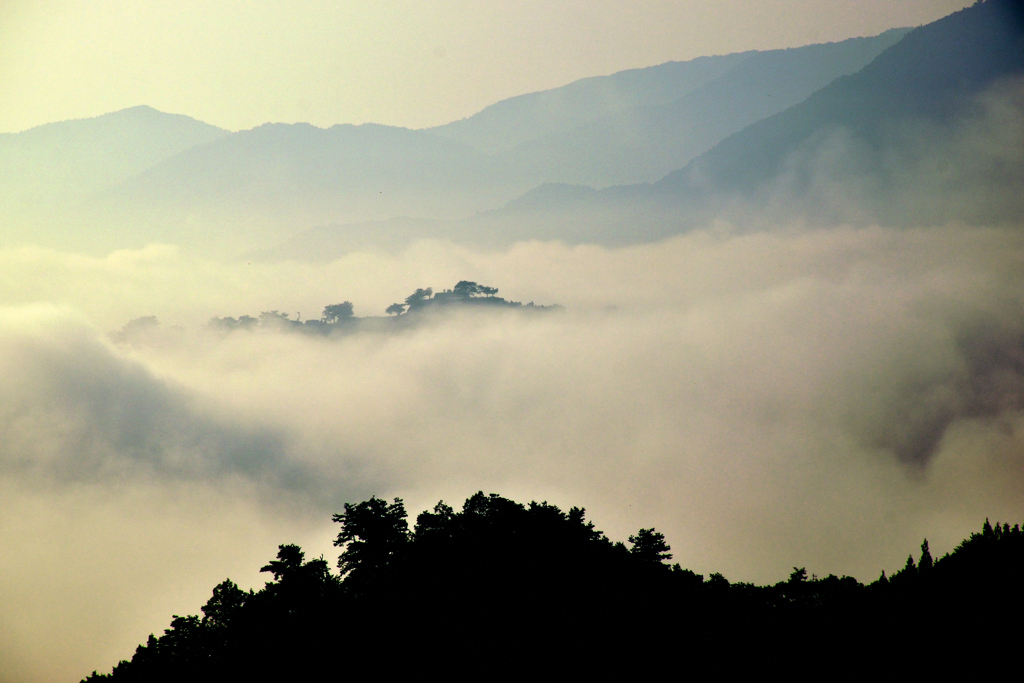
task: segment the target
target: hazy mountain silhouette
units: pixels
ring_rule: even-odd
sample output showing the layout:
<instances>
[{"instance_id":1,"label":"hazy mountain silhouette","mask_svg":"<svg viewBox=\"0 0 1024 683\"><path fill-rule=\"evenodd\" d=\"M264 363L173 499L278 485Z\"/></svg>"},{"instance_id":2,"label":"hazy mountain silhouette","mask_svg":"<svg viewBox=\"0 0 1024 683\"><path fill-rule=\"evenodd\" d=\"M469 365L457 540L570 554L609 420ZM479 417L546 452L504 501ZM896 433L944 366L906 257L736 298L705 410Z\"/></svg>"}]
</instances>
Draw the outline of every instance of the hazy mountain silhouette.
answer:
<instances>
[{"instance_id":1,"label":"hazy mountain silhouette","mask_svg":"<svg viewBox=\"0 0 1024 683\"><path fill-rule=\"evenodd\" d=\"M857 72L907 33L908 29L893 29L875 37L795 48L709 58L716 65L729 65L718 77L686 90L679 88L680 96L668 102L646 102L591 120L582 111L577 118L583 122L569 130L558 130L522 143L501 155L533 171L539 180L600 186L656 181L670 171L678 169L731 134L798 103L837 78ZM680 64L672 63L651 69L688 66L701 60ZM653 91L660 93L668 91L665 87Z\"/></svg>"},{"instance_id":2,"label":"hazy mountain silhouette","mask_svg":"<svg viewBox=\"0 0 1024 683\"><path fill-rule=\"evenodd\" d=\"M522 174L537 180L586 176L610 178L619 175L660 177L746 124L792 104L841 75L858 69L909 31L899 28L874 37L786 50L751 52L672 63L576 82L565 87L504 100L474 116L430 131L491 150L506 147L498 156ZM521 239L560 239L572 242L630 243L677 232L678 224L643 187L618 186L599 191L583 184L543 183L498 209L460 220L397 219L382 221L362 221L312 228L263 253L262 257L325 261L352 250L373 247L397 250L415 239L441 237L490 245L506 244ZM550 131L508 150L510 142L526 139L531 132Z\"/></svg>"},{"instance_id":3,"label":"hazy mountain silhouette","mask_svg":"<svg viewBox=\"0 0 1024 683\"><path fill-rule=\"evenodd\" d=\"M34 225L40 216L71 207L90 195L110 187L182 151L227 136L229 132L183 115L167 114L146 106L139 106L91 118L46 124L18 133L0 134L0 211L9 221L8 230L15 219Z\"/></svg>"},{"instance_id":4,"label":"hazy mountain silhouette","mask_svg":"<svg viewBox=\"0 0 1024 683\"><path fill-rule=\"evenodd\" d=\"M781 175L787 175L791 189L799 193L810 188L813 174L822 167L800 157L829 135L841 134L853 143L844 150L846 168L863 176L873 174L878 178L878 209L884 217L899 221L943 219L944 215L904 215L891 195L909 158L925 151L917 148L923 134L942 139L945 129L978 113L977 96L987 89L1024 74L1024 4L1019 0L986 0L915 30L856 74L838 80L789 110L759 122L727 139L687 167L666 176L654 186L656 193L690 198L708 193L738 193L749 197ZM988 215L955 216L962 219L999 220L1010 207L991 206ZM967 187L955 193L976 192L985 188ZM970 161L962 158L949 161L964 165Z\"/></svg>"},{"instance_id":5,"label":"hazy mountain silhouette","mask_svg":"<svg viewBox=\"0 0 1024 683\"><path fill-rule=\"evenodd\" d=\"M838 78L796 105L744 128L654 184L618 185L599 190L577 184L553 183L540 185L497 210L460 221L402 226L406 238L443 237L491 245L530 239L558 239L573 243L594 242L613 245L655 240L724 218L748 227L767 227L799 218L821 224L881 222L896 225L945 223L954 220L981 224L1019 218L1024 212L1024 144L1013 136L1024 121L1020 86L1014 91L1013 78L1024 73L1020 0L989 0L912 31L855 74ZM322 228L316 241L310 233L282 246L282 254L301 258L302 253L328 259L331 250L317 249L314 242L324 245L330 229ZM704 92L742 81L744 63L754 75L760 62L749 55L727 75L698 88ZM1009 88L1001 119L976 124L990 113L980 95ZM372 242L374 225L334 227L335 246L338 233L346 232L349 244Z\"/></svg>"},{"instance_id":6,"label":"hazy mountain silhouette","mask_svg":"<svg viewBox=\"0 0 1024 683\"><path fill-rule=\"evenodd\" d=\"M1018 220L1024 213L1024 95L1024 3L1020 0L987 0L912 31L856 74L839 78L795 106L750 125L652 185L615 186L601 190L554 184L534 189L502 208L477 220L477 232L496 237L511 229L517 239L542 238L618 243L656 239L724 217L755 227L762 220L763 227L794 218L812 220L817 224L880 222L893 225L925 225L956 220L979 225Z\"/></svg>"},{"instance_id":7,"label":"hazy mountain silhouette","mask_svg":"<svg viewBox=\"0 0 1024 683\"><path fill-rule=\"evenodd\" d=\"M276 241L307 226L336 221L380 220L400 215L448 218L467 215L502 203L534 184L502 163L459 142L446 140L427 132L373 124L338 125L323 129L307 124L266 124L187 151L150 168L100 196L92 204L92 209L113 217L128 211L147 233L146 239L156 238L179 242L185 239L230 243L248 248Z\"/></svg>"},{"instance_id":8,"label":"hazy mountain silhouette","mask_svg":"<svg viewBox=\"0 0 1024 683\"><path fill-rule=\"evenodd\" d=\"M720 56L702 57L684 62L671 62L651 67L627 70L610 75L582 79L557 88L517 96L500 101L467 118L427 130L439 136L458 141L488 153L498 153L511 150L519 144L553 134L570 132L579 125L640 106L669 103L723 76L756 53L746 52Z\"/></svg>"},{"instance_id":9,"label":"hazy mountain silhouette","mask_svg":"<svg viewBox=\"0 0 1024 683\"><path fill-rule=\"evenodd\" d=\"M404 218L323 225L302 231L283 242L247 253L247 258L269 261L287 259L312 262L328 262L356 250L374 250L397 253L416 240L441 239L488 248L504 248L518 241L539 240L560 240L572 243L597 243L619 245L650 241L679 231L674 205L652 196L651 185L615 186L599 190L587 186L549 183L534 188L498 209L455 220Z\"/></svg>"},{"instance_id":10,"label":"hazy mountain silhouette","mask_svg":"<svg viewBox=\"0 0 1024 683\"><path fill-rule=\"evenodd\" d=\"M499 206L546 180L577 180L581 174L615 180L625 177L658 177L735 130L804 97L837 76L857 69L901 35L893 30L880 37L764 53L752 52L669 64L580 81L561 88L503 101L468 119L427 131L372 125L319 128L305 124L269 124L198 147L163 162L106 193L97 204L104 223L117 224L118 215L131 214L135 239L193 243L219 241L251 248L276 242L286 235L317 224L373 222L401 216L413 219L456 219ZM518 140L530 142L506 153L490 154ZM660 164L651 167L650 157L660 155Z\"/></svg>"},{"instance_id":11,"label":"hazy mountain silhouette","mask_svg":"<svg viewBox=\"0 0 1024 683\"><path fill-rule=\"evenodd\" d=\"M325 259L351 248L398 248L421 236L493 244L533 238L617 244L658 239L727 215L737 202L803 208L823 221L879 220L901 224L955 219L979 222L1020 215L1024 166L1019 143L1009 138L973 150L968 122L988 111L976 96L1024 69L1019 0L988 0L924 27L824 45L712 57L622 72L500 102L469 118L427 131L368 124L321 129L308 124L270 124L231 134L206 124L142 107L84 121L55 124L0 138L0 157L8 170L0 184L8 241L20 233L45 244L47 232L34 228L50 219L49 241L62 247L100 251L158 241L238 253L264 249L298 234L276 254ZM602 190L579 186L652 178L678 167L653 185L613 185ZM989 125L1012 138L1014 125ZM1015 117L1024 107L1002 107Z\"/></svg>"}]
</instances>

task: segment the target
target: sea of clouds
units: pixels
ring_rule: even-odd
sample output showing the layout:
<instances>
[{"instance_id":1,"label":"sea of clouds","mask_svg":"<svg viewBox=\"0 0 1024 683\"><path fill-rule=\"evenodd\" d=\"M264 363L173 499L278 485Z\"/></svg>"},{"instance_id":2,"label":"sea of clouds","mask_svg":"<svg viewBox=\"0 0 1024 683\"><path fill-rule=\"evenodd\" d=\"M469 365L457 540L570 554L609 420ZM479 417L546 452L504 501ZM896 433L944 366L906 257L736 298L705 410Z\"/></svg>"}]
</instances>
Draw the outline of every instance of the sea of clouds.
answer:
<instances>
[{"instance_id":1,"label":"sea of clouds","mask_svg":"<svg viewBox=\"0 0 1024 683\"><path fill-rule=\"evenodd\" d=\"M665 533L678 562L700 573L721 572L732 581L776 582L798 565L815 574L850 574L865 582L898 568L926 536L934 552L945 553L986 519L1017 522L1024 516L1024 234L1019 228L794 228L749 234L724 224L656 244L613 249L530 241L502 251L480 251L443 242L421 242L397 255L360 251L328 264L213 262L160 245L96 258L35 248L2 250L0 294L0 484L0 672L6 679L47 680L107 669L177 614L196 613L216 583L229 576L247 588L263 585L258 570L284 542L333 559L331 513L371 495L403 497L412 515L442 499L457 506L476 490L587 508L589 517L616 541L650 525ZM565 313L452 315L401 330L320 337L269 330L222 332L207 327L208 318L279 310L314 319L325 305L350 299L359 315L377 315L419 287L448 288L461 278L499 287L507 299L564 304ZM161 326L133 335L115 335L130 318L157 315Z\"/></svg>"},{"instance_id":2,"label":"sea of clouds","mask_svg":"<svg viewBox=\"0 0 1024 683\"><path fill-rule=\"evenodd\" d=\"M856 159L868 153L835 130L806 151L804 165L768 189L768 200L721 213L731 219L657 243L613 248L535 241L495 250L422 240L397 253L364 249L321 264L212 259L167 244L94 256L30 246L0 249L0 667L0 681L72 680L131 656L136 644L167 627L172 614L196 613L224 577L257 589L267 577L257 571L286 542L334 560L332 513L372 495L403 498L412 516L442 499L456 506L477 490L587 509L589 518L616 541L650 525L664 533L682 566L738 581L777 582L801 565L813 574L848 574L866 582L899 568L926 536L934 554L947 552L984 522L1024 519L1024 228L1018 220L1024 102L1018 82L1000 85L946 136L925 125L900 133L920 138L909 157ZM329 304L352 301L357 316L376 316L420 287L446 288L463 279L499 287L504 298L565 306L565 312L450 314L413 325L321 336L262 329L228 332L207 325L210 318L279 311L310 320ZM972 224L893 219L902 229L867 224L875 201L892 208L905 200L909 216L964 215ZM125 326L143 316L156 316L159 326Z\"/></svg>"}]
</instances>

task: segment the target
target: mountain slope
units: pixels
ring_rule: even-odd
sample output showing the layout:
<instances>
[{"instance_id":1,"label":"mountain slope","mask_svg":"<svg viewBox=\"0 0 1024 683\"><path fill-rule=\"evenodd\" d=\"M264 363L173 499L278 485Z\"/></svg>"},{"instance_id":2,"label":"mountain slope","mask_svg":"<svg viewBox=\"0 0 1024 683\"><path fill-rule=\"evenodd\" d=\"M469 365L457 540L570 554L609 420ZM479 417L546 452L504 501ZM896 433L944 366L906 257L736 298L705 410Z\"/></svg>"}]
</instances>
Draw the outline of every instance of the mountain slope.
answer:
<instances>
[{"instance_id":1,"label":"mountain slope","mask_svg":"<svg viewBox=\"0 0 1024 683\"><path fill-rule=\"evenodd\" d=\"M395 249L416 239L438 237L496 245L533 238L620 244L666 235L680 228L673 211L666 213L643 187L613 187L602 192L566 183L640 177L659 178L744 125L792 104L841 75L855 71L906 34L909 29L895 29L879 36L786 50L752 52L664 65L581 81L562 88L503 101L470 118L431 131L491 149L527 137L531 131L554 131L496 155L517 178L529 178L536 187L500 209L457 221L417 220L350 220L310 229L261 254L264 258L332 259L350 250L375 246ZM618 107L616 113L576 126L580 119ZM690 89L684 97L665 101L680 89ZM622 102L647 101L643 106L622 107Z\"/></svg>"},{"instance_id":2,"label":"mountain slope","mask_svg":"<svg viewBox=\"0 0 1024 683\"><path fill-rule=\"evenodd\" d=\"M42 125L20 133L0 134L0 200L3 206L28 205L35 202L74 201L122 181L161 161L190 148L227 136L229 132L183 115L167 114L144 105L87 119L73 120Z\"/></svg>"},{"instance_id":3,"label":"mountain slope","mask_svg":"<svg viewBox=\"0 0 1024 683\"><path fill-rule=\"evenodd\" d=\"M108 216L127 213L146 226L146 234L178 243L244 229L234 240L250 239L249 250L272 243L292 232L320 224L362 224L403 216L418 219L454 219L493 209L545 181L610 180L663 175L728 134L805 96L842 74L858 69L903 34L898 29L878 37L793 49L712 57L623 72L501 102L464 121L420 132L378 125L334 126L325 130L306 125L265 125L189 151L142 173L102 198ZM524 138L530 141L502 154L486 153ZM197 226L199 237L187 237L189 225Z\"/></svg>"},{"instance_id":4,"label":"mountain slope","mask_svg":"<svg viewBox=\"0 0 1024 683\"><path fill-rule=\"evenodd\" d=\"M528 188L531 184L496 160L458 142L443 139L426 132L373 124L337 125L324 130L308 124L266 124L184 152L149 169L100 196L89 206L92 212L113 217L130 215L143 227L147 239L168 239L176 243L191 239L235 242L250 249L259 246L264 239L276 241L302 227L330 222L386 219L398 215L451 218L498 205Z\"/></svg>"},{"instance_id":5,"label":"mountain slope","mask_svg":"<svg viewBox=\"0 0 1024 683\"><path fill-rule=\"evenodd\" d=\"M512 97L489 106L473 116L427 130L441 137L458 141L488 153L507 151L524 142L548 135L570 131L578 125L638 106L669 103L720 77L744 61L753 53L748 52L719 56L702 57L685 62L672 62L645 68L627 70L610 75L582 79L558 88Z\"/></svg>"},{"instance_id":6,"label":"mountain slope","mask_svg":"<svg viewBox=\"0 0 1024 683\"><path fill-rule=\"evenodd\" d=\"M712 194L740 195L749 198L777 191L782 183L793 197L803 197L821 183L823 172L868 186L862 199L872 205L870 213L898 222L941 220L998 220L1018 210L1012 192L998 192L1003 205L958 215L955 203L980 194L988 197L992 181L1024 177L1024 139L1016 135L1022 115L1020 78L1024 76L1024 3L1019 0L986 0L915 30L855 75L842 78L788 110L757 123L727 139L683 169L670 174L653 186L656 194L689 201ZM938 202L927 210L912 201L909 208L922 213L911 215L899 205L915 185ZM956 200L938 201L950 191ZM939 166L945 178L934 176Z\"/></svg>"},{"instance_id":7,"label":"mountain slope","mask_svg":"<svg viewBox=\"0 0 1024 683\"><path fill-rule=\"evenodd\" d=\"M720 75L667 102L650 102L579 124L570 130L561 130L524 142L503 155L519 165L532 168L539 180L600 186L654 181L682 166L726 137L755 122L791 107L837 78L860 70L886 49L900 40L910 29L894 29L874 37L790 49L743 53Z\"/></svg>"},{"instance_id":8,"label":"mountain slope","mask_svg":"<svg viewBox=\"0 0 1024 683\"><path fill-rule=\"evenodd\" d=\"M721 220L746 229L768 229L793 222L823 226L839 224L921 226L958 222L976 225L1019 224L1024 213L1024 0L986 0L911 32L856 74L840 78L791 108L749 126L652 185L616 186L597 191L553 185L529 192L497 212L477 221L477 231L495 236L512 229L520 239L533 237L614 244L657 239Z\"/></svg>"}]
</instances>

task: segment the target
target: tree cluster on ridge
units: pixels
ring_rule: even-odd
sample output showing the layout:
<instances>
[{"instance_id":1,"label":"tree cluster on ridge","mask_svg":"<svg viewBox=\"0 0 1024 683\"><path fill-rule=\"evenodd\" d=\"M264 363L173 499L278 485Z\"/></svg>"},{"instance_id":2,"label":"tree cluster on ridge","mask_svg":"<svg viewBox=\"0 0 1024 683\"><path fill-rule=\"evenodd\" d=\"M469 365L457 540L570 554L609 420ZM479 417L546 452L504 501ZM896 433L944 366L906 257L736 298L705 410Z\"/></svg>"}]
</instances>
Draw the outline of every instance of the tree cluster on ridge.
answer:
<instances>
[{"instance_id":1,"label":"tree cluster on ridge","mask_svg":"<svg viewBox=\"0 0 1024 683\"><path fill-rule=\"evenodd\" d=\"M563 310L559 305L541 306L531 302L524 304L496 296L499 289L464 280L457 283L453 288L436 292L431 288L418 288L401 303L394 303L386 308L385 313L406 324L422 312L456 308L478 307L482 306L497 309L514 309L534 311ZM377 321L381 318L362 318L354 316L354 306L349 300L326 306L319 318L302 321L298 315L293 320L289 314L274 310L262 312L258 317L243 315L238 318L228 317L214 317L208 322L211 328L223 331L266 329L282 331L297 331L318 334L329 334L340 331L351 331L368 321Z\"/></svg>"},{"instance_id":2,"label":"tree cluster on ridge","mask_svg":"<svg viewBox=\"0 0 1024 683\"><path fill-rule=\"evenodd\" d=\"M674 563L663 534L643 528L625 544L611 541L576 507L566 512L545 502L525 505L497 495L477 492L458 511L443 502L418 515L411 530L402 499L347 503L332 519L339 524L337 574L323 557L308 560L297 545L281 545L277 557L261 569L274 577L260 591L243 591L229 579L218 585L199 616L175 617L161 637L152 636L108 675L93 673L85 681L291 680L295 677L444 674L455 678L493 676L667 675L683 661L694 671L753 673L766 667L810 674L824 661L851 661L854 667L929 667L920 659L985 642L989 632L975 627L1017 614L1024 601L1018 586L1024 563L1024 533L1019 526L986 524L949 554L934 560L925 540L919 559L867 586L848 576L808 577L807 569L795 567L788 580L765 586L730 582L718 573L705 578Z\"/></svg>"}]
</instances>

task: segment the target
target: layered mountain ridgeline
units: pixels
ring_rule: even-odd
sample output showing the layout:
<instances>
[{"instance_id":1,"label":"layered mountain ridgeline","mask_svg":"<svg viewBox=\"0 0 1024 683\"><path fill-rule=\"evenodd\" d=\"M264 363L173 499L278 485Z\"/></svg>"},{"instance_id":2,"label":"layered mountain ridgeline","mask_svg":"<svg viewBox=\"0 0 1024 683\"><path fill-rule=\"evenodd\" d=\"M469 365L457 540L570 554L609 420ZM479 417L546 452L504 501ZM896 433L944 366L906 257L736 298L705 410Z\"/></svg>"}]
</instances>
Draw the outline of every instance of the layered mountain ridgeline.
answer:
<instances>
[{"instance_id":1,"label":"layered mountain ridgeline","mask_svg":"<svg viewBox=\"0 0 1024 683\"><path fill-rule=\"evenodd\" d=\"M848 576L810 577L803 567L773 586L732 583L718 573L705 578L674 563L665 537L654 529L641 529L625 543L610 541L577 507L565 512L545 502L523 505L499 495L476 493L457 511L443 502L418 515L410 531L403 502L374 498L345 506L333 518L339 525L337 575L323 557L307 560L298 545L281 545L277 557L261 569L274 577L260 591L244 591L229 579L218 585L199 616L175 616L163 636L150 638L109 674L92 673L85 681L290 680L297 677L431 674L504 676L663 675L680 672L752 673L773 670L820 675L822 663L852 671L951 670L950 652L988 652L998 640L990 629L1013 621L1024 603L1018 584L1024 565L1024 534L1018 525L988 524L942 558L933 559L925 540L918 559L867 586Z\"/></svg>"},{"instance_id":2,"label":"layered mountain ridgeline","mask_svg":"<svg viewBox=\"0 0 1024 683\"><path fill-rule=\"evenodd\" d=\"M75 201L112 186L185 150L228 136L230 132L185 116L160 112L150 107L139 106L93 118L50 123L18 133L0 134L0 157L3 163L3 180L0 184L0 200L4 208L25 204Z\"/></svg>"},{"instance_id":3,"label":"layered mountain ridgeline","mask_svg":"<svg viewBox=\"0 0 1024 683\"><path fill-rule=\"evenodd\" d=\"M585 192L578 187L552 186L531 191L481 223L481 229L499 233L514 225L533 226L534 235L542 238L563 229L572 239L621 240L631 225L636 239L655 239L722 218L750 227L766 227L796 220L822 225L879 223L897 226L930 225L955 221L978 225L1017 223L1024 211L1024 6L1021 0L986 0L912 31L855 74L839 78L798 104L744 128L653 185L623 186Z\"/></svg>"},{"instance_id":4,"label":"layered mountain ridgeline","mask_svg":"<svg viewBox=\"0 0 1024 683\"><path fill-rule=\"evenodd\" d=\"M656 194L690 202L713 194L756 199L780 193L808 207L820 218L826 206L839 222L863 217L891 224L923 224L953 220L985 224L1019 220L1024 211L1024 2L1019 0L986 0L915 30L856 74L841 78L794 107L746 128L681 170L670 174L654 186ZM836 192L846 191L845 198L827 197Z\"/></svg>"},{"instance_id":5,"label":"layered mountain ridgeline","mask_svg":"<svg viewBox=\"0 0 1024 683\"><path fill-rule=\"evenodd\" d=\"M622 72L500 102L469 118L425 131L370 124L322 129L306 124L270 124L235 133L143 108L0 137L0 182L1 240L102 253L161 241L212 254L262 253L264 257L324 260L354 248L400 248L417 239L438 238L490 246L533 239L615 244L651 241L723 220L747 228L770 228L780 223L923 225L955 221L983 225L1017 221L1024 209L1024 48L1022 42L1022 0L986 0L924 27L823 45L711 57Z\"/></svg>"},{"instance_id":6,"label":"layered mountain ridgeline","mask_svg":"<svg viewBox=\"0 0 1024 683\"><path fill-rule=\"evenodd\" d=\"M241 132L170 158L95 198L88 204L87 213L118 225L125 214L132 216L150 240L220 247L236 252L269 245L310 226L338 221L381 220L396 216L453 219L498 206L536 184L529 174L456 141L444 139L427 132L374 124L337 125L324 129L307 124L274 123Z\"/></svg>"},{"instance_id":7,"label":"layered mountain ridgeline","mask_svg":"<svg viewBox=\"0 0 1024 683\"><path fill-rule=\"evenodd\" d=\"M249 316L214 318L208 324L213 329L224 331L266 329L277 331L290 331L314 334L329 334L371 330L384 331L407 327L422 322L428 315L459 311L510 310L528 312L564 311L561 305L539 305L508 300L497 296L498 289L468 281L460 281L451 289L434 292L432 288L418 288L401 303L390 304L385 311L388 317L355 317L353 304L349 301L325 306L320 319L291 319L290 314L277 311L262 312L259 317ZM124 337L131 331L157 323L152 316L131 321L119 334Z\"/></svg>"},{"instance_id":8,"label":"layered mountain ridgeline","mask_svg":"<svg viewBox=\"0 0 1024 683\"><path fill-rule=\"evenodd\" d=\"M219 231L244 224L252 241L259 242L260 232L272 236L331 222L385 220L394 217L453 219L496 208L540 183L552 181L610 183L659 178L732 132L799 101L837 77L857 71L903 35L894 30L880 36L786 50L714 57L636 70L501 102L469 119L426 131L371 124L333 126L325 130L306 124L267 124L229 137L162 162L102 198L101 205L111 212L130 205L133 215L170 230L189 221ZM515 139L521 143L505 151L504 146Z\"/></svg>"},{"instance_id":9,"label":"layered mountain ridgeline","mask_svg":"<svg viewBox=\"0 0 1024 683\"><path fill-rule=\"evenodd\" d=\"M79 214L82 202L183 151L231 135L227 131L182 115L163 113L144 105L92 118L46 124L18 133L0 134L0 215L4 217L0 242L14 242L46 239L47 235L39 235L38 230L55 227L50 222ZM60 235L69 233L66 225Z\"/></svg>"},{"instance_id":10,"label":"layered mountain ridgeline","mask_svg":"<svg viewBox=\"0 0 1024 683\"><path fill-rule=\"evenodd\" d=\"M837 77L855 72L906 33L902 28L874 37L791 49L698 58L583 80L556 89L504 100L465 120L423 131L380 125L339 125L324 129L305 124L269 124L234 133L141 107L78 122L55 124L0 137L0 169L0 204L9 218L0 237L10 243L29 242L99 253L158 241L234 254L270 246L310 226L385 220L403 216L422 221L455 219L495 209L543 182L607 184L656 180L746 125L794 104ZM377 230L372 241L390 239ZM450 225L435 226L444 234Z\"/></svg>"},{"instance_id":11,"label":"layered mountain ridgeline","mask_svg":"<svg viewBox=\"0 0 1024 683\"><path fill-rule=\"evenodd\" d=\"M755 51L676 62L577 81L561 88L514 97L491 106L468 118L429 130L435 134L468 144L528 170L537 182L579 183L598 186L653 181L680 167L727 136L752 123L790 107L837 78L857 72L907 33L908 29L893 29L878 36L781 50Z\"/></svg>"},{"instance_id":12,"label":"layered mountain ridgeline","mask_svg":"<svg viewBox=\"0 0 1024 683\"><path fill-rule=\"evenodd\" d=\"M412 221L337 225L309 230L266 252L266 257L326 260L385 239L391 248L419 239L439 237L494 247L531 239L615 245L654 241L722 221L744 230L773 229L781 224L925 226L955 222L973 225L1018 224L1024 212L1024 6L1023 0L987 0L907 33L857 72L840 76L803 100L766 117L706 145L708 150L653 184L618 185L601 189L564 182L540 185L498 209L459 221ZM760 53L735 62L704 84L694 75L691 94L670 103L637 105L636 111L654 112L658 107L702 108L700 131L715 130L716 118L731 121L782 92L779 77L759 80L760 69L789 60L810 71L810 47L803 53ZM571 89L531 95L538 111L572 109ZM561 130L554 112L555 129L548 135L567 140L590 127L600 129L605 118L579 124L571 134ZM502 106L481 112L478 128L485 130L486 115L500 119L516 111L515 98ZM582 101L599 101L604 88L615 94L614 77L605 85L599 79ZM665 119L682 131L691 119L673 114ZM671 149L672 144L652 134L658 148ZM470 132L474 116L459 124ZM514 149L525 150L536 141L524 141ZM679 138L697 142L703 132ZM595 136L621 139L607 130ZM720 88L733 94L719 98L714 93ZM596 169L601 163L580 152ZM469 141L479 134L467 132L462 139Z\"/></svg>"}]
</instances>

